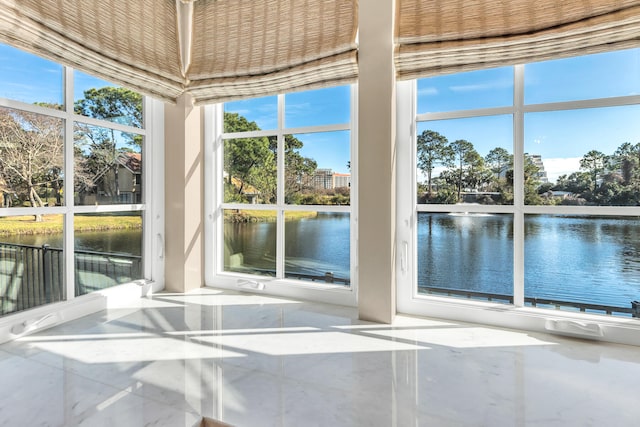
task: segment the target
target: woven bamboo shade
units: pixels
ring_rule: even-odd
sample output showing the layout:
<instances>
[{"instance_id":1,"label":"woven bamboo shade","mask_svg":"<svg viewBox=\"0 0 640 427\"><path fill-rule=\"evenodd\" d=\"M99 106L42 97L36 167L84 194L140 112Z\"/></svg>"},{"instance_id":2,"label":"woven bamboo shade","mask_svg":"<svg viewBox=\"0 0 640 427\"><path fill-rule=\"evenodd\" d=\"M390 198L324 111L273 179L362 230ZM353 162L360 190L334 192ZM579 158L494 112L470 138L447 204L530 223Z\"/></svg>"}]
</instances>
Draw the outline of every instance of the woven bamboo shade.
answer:
<instances>
[{"instance_id":1,"label":"woven bamboo shade","mask_svg":"<svg viewBox=\"0 0 640 427\"><path fill-rule=\"evenodd\" d=\"M586 54L640 46L640 1L633 0L397 0L396 29L397 38L396 67L398 78L405 79L472 70Z\"/></svg>"},{"instance_id":2,"label":"woven bamboo shade","mask_svg":"<svg viewBox=\"0 0 640 427\"><path fill-rule=\"evenodd\" d=\"M198 100L229 99L317 87L346 82L354 82L357 76L356 47L355 39L357 30L355 1L299 0L260 1L252 0L230 0L211 3L198 1L194 3L194 14L192 64L189 70L189 89Z\"/></svg>"},{"instance_id":3,"label":"woven bamboo shade","mask_svg":"<svg viewBox=\"0 0 640 427\"><path fill-rule=\"evenodd\" d=\"M357 0L85 0L0 0L0 41L164 100L173 101L185 91L191 92L197 103L213 102L356 81L357 75L356 45L355 40L357 28Z\"/></svg>"},{"instance_id":4,"label":"woven bamboo shade","mask_svg":"<svg viewBox=\"0 0 640 427\"><path fill-rule=\"evenodd\" d=\"M357 79L357 0L0 0L0 41L164 100L173 101L184 92L190 92L200 104L352 82ZM640 46L640 1L631 0L396 0L396 66L398 78L405 79Z\"/></svg>"}]
</instances>

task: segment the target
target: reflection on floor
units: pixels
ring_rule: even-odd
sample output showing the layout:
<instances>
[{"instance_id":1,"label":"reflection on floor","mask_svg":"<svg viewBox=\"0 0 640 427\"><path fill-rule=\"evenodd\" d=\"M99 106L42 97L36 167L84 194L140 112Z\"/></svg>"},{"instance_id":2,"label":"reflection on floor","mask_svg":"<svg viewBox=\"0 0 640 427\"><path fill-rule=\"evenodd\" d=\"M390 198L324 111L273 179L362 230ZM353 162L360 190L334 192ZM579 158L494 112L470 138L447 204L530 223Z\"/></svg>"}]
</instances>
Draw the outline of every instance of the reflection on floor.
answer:
<instances>
[{"instance_id":1,"label":"reflection on floor","mask_svg":"<svg viewBox=\"0 0 640 427\"><path fill-rule=\"evenodd\" d=\"M481 326L400 316L392 326L357 321L355 309L209 289L186 295L158 294L127 309L103 312L0 346L0 425L15 426L47 425L54 426L194 426L202 414L239 426L459 426L587 425L634 426L640 419L638 388L640 377L640 350L636 347L596 343Z\"/></svg>"}]
</instances>

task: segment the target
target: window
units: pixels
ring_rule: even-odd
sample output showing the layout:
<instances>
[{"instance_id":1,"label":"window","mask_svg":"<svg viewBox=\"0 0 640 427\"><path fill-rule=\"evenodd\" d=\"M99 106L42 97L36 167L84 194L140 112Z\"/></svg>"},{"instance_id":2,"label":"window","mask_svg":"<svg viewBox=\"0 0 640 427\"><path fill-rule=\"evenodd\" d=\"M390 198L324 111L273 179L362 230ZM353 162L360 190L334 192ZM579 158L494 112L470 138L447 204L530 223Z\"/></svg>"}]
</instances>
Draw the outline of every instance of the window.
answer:
<instances>
[{"instance_id":1,"label":"window","mask_svg":"<svg viewBox=\"0 0 640 427\"><path fill-rule=\"evenodd\" d=\"M352 87L344 86L257 99L229 102L216 110L223 128L214 147L219 173L211 177L216 184L212 193L218 194L216 208L221 219L217 224L216 232L219 257L210 272L216 285L251 286L255 288L296 286L316 291L328 290L343 291L352 297L342 295L336 302L346 303L344 298L353 298L352 266L353 207L355 198L352 175L354 144L352 128Z\"/></svg>"},{"instance_id":2,"label":"window","mask_svg":"<svg viewBox=\"0 0 640 427\"><path fill-rule=\"evenodd\" d=\"M9 47L0 45L0 52L11 67L3 67L3 89L0 93L0 197L0 316L55 302L59 302L96 291L151 276L142 261L144 244L143 231L146 193L143 164L147 164L147 152L152 150L147 135L144 105L151 103L139 94Z\"/></svg>"},{"instance_id":3,"label":"window","mask_svg":"<svg viewBox=\"0 0 640 427\"><path fill-rule=\"evenodd\" d=\"M501 304L628 317L640 317L640 251L636 242L640 232L640 105L640 49L636 49L420 80L400 86L399 102L415 102L413 147L404 153L415 167L413 176L404 175L411 184L399 197L401 217L415 217L409 230L400 226L399 233L405 240L404 266L415 266L401 274L401 310L412 312L418 302L447 297Z\"/></svg>"}]
</instances>

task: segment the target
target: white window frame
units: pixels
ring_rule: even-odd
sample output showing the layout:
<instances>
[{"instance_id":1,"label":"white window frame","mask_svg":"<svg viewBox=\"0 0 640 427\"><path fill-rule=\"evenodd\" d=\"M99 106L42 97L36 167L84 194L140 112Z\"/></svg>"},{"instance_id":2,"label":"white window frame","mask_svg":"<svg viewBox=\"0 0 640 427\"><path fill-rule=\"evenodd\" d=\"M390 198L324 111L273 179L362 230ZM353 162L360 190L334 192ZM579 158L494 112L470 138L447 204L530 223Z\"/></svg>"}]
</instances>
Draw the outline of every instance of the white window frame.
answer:
<instances>
[{"instance_id":1,"label":"white window frame","mask_svg":"<svg viewBox=\"0 0 640 427\"><path fill-rule=\"evenodd\" d=\"M397 159L397 234L398 238L397 279L397 311L401 313L430 316L514 328L563 334L629 344L640 345L640 321L617 317L531 307L525 307L524 300L524 223L526 214L571 215L640 216L640 207L594 206L585 207L573 206L537 206L524 204L524 117L526 113L623 106L640 104L639 95L539 104L524 104L524 65L514 65L514 101L512 106L434 113L417 114L417 84L416 80L397 82L397 136L398 140ZM513 215L514 286L513 290L514 304L505 304L421 294L417 293L417 217L419 212L470 212L469 206L430 204L416 204L417 181L416 170L416 136L417 121L440 120L509 114L513 116L514 196L514 205L473 206L473 212L502 213Z\"/></svg>"},{"instance_id":2,"label":"white window frame","mask_svg":"<svg viewBox=\"0 0 640 427\"><path fill-rule=\"evenodd\" d=\"M356 253L357 219L357 85L351 85L350 94L351 100L350 123L284 128L285 100L286 94L279 94L277 98L278 108L277 129L234 133L224 133L223 115L224 111L223 104L205 106L205 219L205 258L210 261L205 263L205 285L213 287L238 290L244 290L294 298L299 298L341 305L355 306L357 302L357 260ZM284 198L284 135L329 132L334 131L350 131L351 181L350 206L297 205L286 204ZM322 212L341 212L350 214L350 287L284 278L284 212L289 211L311 211ZM234 138L250 138L276 135L278 139L277 203L273 204L261 204L223 203L223 140ZM224 209L244 209L277 211L276 276L270 277L224 271L223 259L224 253L223 213Z\"/></svg>"},{"instance_id":3,"label":"white window frame","mask_svg":"<svg viewBox=\"0 0 640 427\"><path fill-rule=\"evenodd\" d=\"M35 113L63 120L64 155L64 205L38 208L24 207L0 208L0 216L41 215L63 215L64 238L63 245L66 300L48 304L0 317L0 343L37 330L74 319L106 308L119 305L164 288L164 114L164 103L149 97L143 97L144 129L83 116L74 113L74 69L63 66L64 110L56 110L6 98L0 98L0 107ZM144 158L143 177L143 203L131 204L76 206L74 198L74 123L81 123L141 135L144 139L143 154ZM79 296L75 295L74 255L75 250L73 230L74 215L84 213L124 212L137 211L141 213L143 224L142 249L144 278ZM25 323L31 326L21 334L15 335L15 326Z\"/></svg>"}]
</instances>

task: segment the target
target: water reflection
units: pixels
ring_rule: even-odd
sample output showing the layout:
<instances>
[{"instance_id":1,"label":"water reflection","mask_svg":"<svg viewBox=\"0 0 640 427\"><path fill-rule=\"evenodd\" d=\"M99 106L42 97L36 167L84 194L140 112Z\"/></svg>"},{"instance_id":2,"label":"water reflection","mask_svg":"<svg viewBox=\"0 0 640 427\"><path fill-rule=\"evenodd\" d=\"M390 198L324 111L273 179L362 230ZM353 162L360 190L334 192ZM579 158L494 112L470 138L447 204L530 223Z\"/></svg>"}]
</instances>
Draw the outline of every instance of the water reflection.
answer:
<instances>
[{"instance_id":1,"label":"water reflection","mask_svg":"<svg viewBox=\"0 0 640 427\"><path fill-rule=\"evenodd\" d=\"M526 215L525 220L525 296L624 307L630 307L630 301L640 299L640 224L636 218L586 217L541 215ZM457 289L513 295L513 215L497 214L493 215L443 214L420 213L418 217L418 286L424 291L426 287Z\"/></svg>"},{"instance_id":2,"label":"water reflection","mask_svg":"<svg viewBox=\"0 0 640 427\"><path fill-rule=\"evenodd\" d=\"M510 295L513 287L512 215L431 214L419 213L418 218L418 288L431 287L461 289Z\"/></svg>"},{"instance_id":3,"label":"water reflection","mask_svg":"<svg viewBox=\"0 0 640 427\"><path fill-rule=\"evenodd\" d=\"M300 279L346 284L350 283L350 218L348 213L318 213L316 215L285 221L285 277ZM225 235L225 243L224 266L226 271L242 272L261 275L276 276L276 222L239 222L225 221L224 231Z\"/></svg>"}]
</instances>

